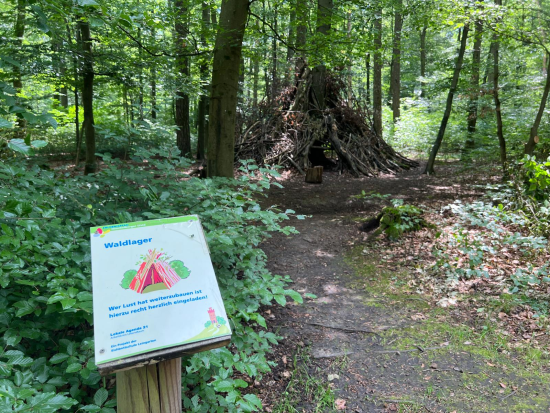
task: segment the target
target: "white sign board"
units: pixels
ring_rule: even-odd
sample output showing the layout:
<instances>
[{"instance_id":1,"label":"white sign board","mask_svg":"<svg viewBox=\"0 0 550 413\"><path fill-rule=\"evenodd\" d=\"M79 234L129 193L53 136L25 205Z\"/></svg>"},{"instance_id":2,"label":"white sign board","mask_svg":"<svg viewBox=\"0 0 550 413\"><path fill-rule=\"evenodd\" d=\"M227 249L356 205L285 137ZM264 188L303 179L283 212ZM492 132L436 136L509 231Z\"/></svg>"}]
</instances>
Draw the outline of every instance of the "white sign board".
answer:
<instances>
[{"instance_id":1,"label":"white sign board","mask_svg":"<svg viewBox=\"0 0 550 413\"><path fill-rule=\"evenodd\" d=\"M93 296L95 346L95 359L99 368L102 364L154 351L229 335L231 331L212 265L206 240L198 216L181 217L112 225L91 228Z\"/></svg>"}]
</instances>

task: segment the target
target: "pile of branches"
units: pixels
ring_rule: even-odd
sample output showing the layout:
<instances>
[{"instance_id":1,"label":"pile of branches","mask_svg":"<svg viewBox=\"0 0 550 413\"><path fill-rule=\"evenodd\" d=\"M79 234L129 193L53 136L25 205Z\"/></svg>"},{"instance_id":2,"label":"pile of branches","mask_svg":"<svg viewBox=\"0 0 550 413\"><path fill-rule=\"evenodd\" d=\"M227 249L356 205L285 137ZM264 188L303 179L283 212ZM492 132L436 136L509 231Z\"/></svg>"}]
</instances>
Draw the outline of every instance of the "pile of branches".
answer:
<instances>
[{"instance_id":1,"label":"pile of branches","mask_svg":"<svg viewBox=\"0 0 550 413\"><path fill-rule=\"evenodd\" d=\"M337 166L348 170L355 176L365 175L372 176L383 173L395 173L401 170L418 166L417 162L408 159L394 151L389 145L374 132L368 114L363 108L350 106L345 83L333 73L304 67L295 86L289 87L282 91L274 103L264 107L257 119L253 120L245 132L237 138L235 151L237 159L253 159L260 165L278 165L288 168L297 168L300 172L312 166ZM337 162L325 157L326 151L333 151L337 156Z\"/></svg>"}]
</instances>

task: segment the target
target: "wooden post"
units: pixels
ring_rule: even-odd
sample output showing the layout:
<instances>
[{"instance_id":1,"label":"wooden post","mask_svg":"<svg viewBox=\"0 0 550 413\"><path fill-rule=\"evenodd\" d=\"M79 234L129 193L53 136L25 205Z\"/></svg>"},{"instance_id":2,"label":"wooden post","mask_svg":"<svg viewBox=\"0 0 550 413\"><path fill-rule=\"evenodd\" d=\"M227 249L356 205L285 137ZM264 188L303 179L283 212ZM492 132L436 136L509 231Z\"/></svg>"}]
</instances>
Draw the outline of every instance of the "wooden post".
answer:
<instances>
[{"instance_id":1,"label":"wooden post","mask_svg":"<svg viewBox=\"0 0 550 413\"><path fill-rule=\"evenodd\" d=\"M116 372L117 399L117 413L178 413L182 412L181 377L181 358L173 359L128 370Z\"/></svg>"},{"instance_id":2,"label":"wooden post","mask_svg":"<svg viewBox=\"0 0 550 413\"><path fill-rule=\"evenodd\" d=\"M310 183L322 183L323 166L315 166L315 167L307 169L306 173L305 182Z\"/></svg>"}]
</instances>

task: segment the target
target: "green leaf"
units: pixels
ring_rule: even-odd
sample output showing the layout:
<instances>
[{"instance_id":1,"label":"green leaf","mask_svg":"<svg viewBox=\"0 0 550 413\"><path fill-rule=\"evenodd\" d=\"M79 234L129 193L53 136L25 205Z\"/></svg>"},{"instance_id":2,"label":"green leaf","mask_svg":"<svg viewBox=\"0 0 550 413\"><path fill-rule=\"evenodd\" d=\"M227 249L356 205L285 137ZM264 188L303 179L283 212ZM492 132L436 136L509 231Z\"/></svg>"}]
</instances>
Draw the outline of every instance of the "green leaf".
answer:
<instances>
[{"instance_id":1,"label":"green leaf","mask_svg":"<svg viewBox=\"0 0 550 413\"><path fill-rule=\"evenodd\" d=\"M251 403L259 409L263 408L262 407L262 404L260 400L255 394L250 393L245 395L244 394L244 399L245 399Z\"/></svg>"},{"instance_id":2,"label":"green leaf","mask_svg":"<svg viewBox=\"0 0 550 413\"><path fill-rule=\"evenodd\" d=\"M77 372L81 370L82 366L80 363L73 363L69 365L66 370L67 373L72 373Z\"/></svg>"},{"instance_id":3,"label":"green leaf","mask_svg":"<svg viewBox=\"0 0 550 413\"><path fill-rule=\"evenodd\" d=\"M234 388L234 386L232 382L225 380L223 380L214 384L214 389L218 392L228 392L233 390Z\"/></svg>"},{"instance_id":4,"label":"green leaf","mask_svg":"<svg viewBox=\"0 0 550 413\"><path fill-rule=\"evenodd\" d=\"M13 150L20 153L27 154L28 154L31 148L27 145L25 143L23 139L13 139L8 142L8 147Z\"/></svg>"},{"instance_id":5,"label":"green leaf","mask_svg":"<svg viewBox=\"0 0 550 413\"><path fill-rule=\"evenodd\" d=\"M9 129L13 128L13 123L3 118L0 118L0 128L5 128Z\"/></svg>"},{"instance_id":6,"label":"green leaf","mask_svg":"<svg viewBox=\"0 0 550 413\"><path fill-rule=\"evenodd\" d=\"M31 141L31 146L35 148L40 148L44 147L48 145L48 142L43 140L34 140L36 141Z\"/></svg>"},{"instance_id":7,"label":"green leaf","mask_svg":"<svg viewBox=\"0 0 550 413\"><path fill-rule=\"evenodd\" d=\"M61 363L69 358L69 355L64 353L60 353L56 354L50 358L50 363L54 364L58 364Z\"/></svg>"},{"instance_id":8,"label":"green leaf","mask_svg":"<svg viewBox=\"0 0 550 413\"><path fill-rule=\"evenodd\" d=\"M78 0L78 4L81 6L98 6L99 4L94 0Z\"/></svg>"},{"instance_id":9,"label":"green leaf","mask_svg":"<svg viewBox=\"0 0 550 413\"><path fill-rule=\"evenodd\" d=\"M282 306L285 306L287 302L285 297L283 296L285 295L277 294L274 296L275 301Z\"/></svg>"},{"instance_id":10,"label":"green leaf","mask_svg":"<svg viewBox=\"0 0 550 413\"><path fill-rule=\"evenodd\" d=\"M303 304L303 299L301 295L297 292L293 290L284 290L285 294L290 297L296 302L301 304L302 302Z\"/></svg>"},{"instance_id":11,"label":"green leaf","mask_svg":"<svg viewBox=\"0 0 550 413\"><path fill-rule=\"evenodd\" d=\"M95 393L94 398L94 403L99 406L101 406L104 404L108 397L108 392L105 388L101 388Z\"/></svg>"}]
</instances>

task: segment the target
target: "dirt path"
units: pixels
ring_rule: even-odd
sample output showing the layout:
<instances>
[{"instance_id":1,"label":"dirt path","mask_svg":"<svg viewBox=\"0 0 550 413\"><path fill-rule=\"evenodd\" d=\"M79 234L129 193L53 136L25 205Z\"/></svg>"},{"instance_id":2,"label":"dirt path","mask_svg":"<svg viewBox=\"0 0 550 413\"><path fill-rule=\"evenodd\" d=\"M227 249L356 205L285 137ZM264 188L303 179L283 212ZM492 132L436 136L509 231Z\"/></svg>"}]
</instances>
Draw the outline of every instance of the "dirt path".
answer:
<instances>
[{"instance_id":1,"label":"dirt path","mask_svg":"<svg viewBox=\"0 0 550 413\"><path fill-rule=\"evenodd\" d=\"M414 205L425 204L435 208L459 198L467 199L480 195L472 187L473 177L452 167L441 167L437 178L420 175L420 169L394 177L353 179L327 173L323 185L305 185L299 176L284 182L285 188L272 190L268 202L312 216L306 220L291 222L301 234L290 237L278 236L263 244L273 272L290 276L294 281L293 290L316 295L303 304L267 309L264 315L283 339L272 359L278 365L262 383L266 384L260 391L267 412L326 412L338 410L353 412L487 412L491 411L550 412L549 371L538 373L541 367L518 366L519 360L513 353L505 351L497 336L490 331L481 336L473 326L466 325L458 310L436 308L428 297L417 295L406 285L414 276L384 259L387 252L366 246L356 220L380 211L380 204L349 199L363 190L392 195Z\"/></svg>"}]
</instances>

